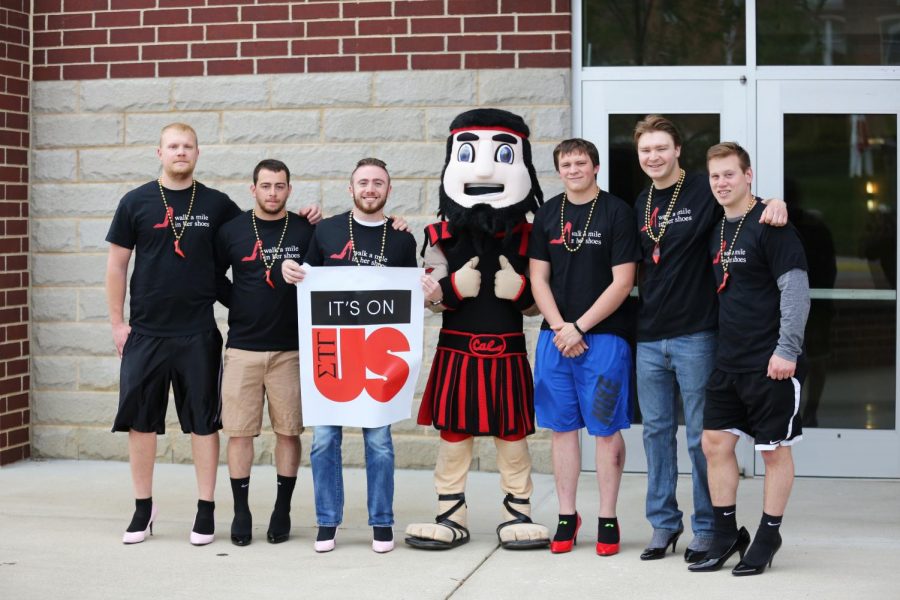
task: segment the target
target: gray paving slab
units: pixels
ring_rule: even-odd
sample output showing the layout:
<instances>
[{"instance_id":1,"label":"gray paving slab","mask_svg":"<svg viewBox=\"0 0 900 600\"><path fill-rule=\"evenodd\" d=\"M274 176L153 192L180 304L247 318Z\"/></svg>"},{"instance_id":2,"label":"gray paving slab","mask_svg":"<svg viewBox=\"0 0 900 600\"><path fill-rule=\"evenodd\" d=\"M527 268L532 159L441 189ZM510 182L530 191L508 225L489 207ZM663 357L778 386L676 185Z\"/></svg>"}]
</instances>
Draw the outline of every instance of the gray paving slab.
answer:
<instances>
[{"instance_id":1,"label":"gray paving slab","mask_svg":"<svg viewBox=\"0 0 900 600\"><path fill-rule=\"evenodd\" d=\"M187 541L195 506L195 480L191 465L158 464L155 479L155 499L161 509L152 539L127 547L119 542L132 510L129 471L126 463L79 461L28 461L0 469L0 598L240 598L270 596L305 598L525 599L534 598L791 598L900 598L900 482L838 479L798 479L783 529L785 543L772 568L760 577L736 579L728 572L689 574L679 554L689 536L679 542L679 553L660 561L644 562L637 559L651 532L643 516L645 476L625 474L618 509L624 539L620 555L600 558L594 552L595 520L586 516L580 544L568 555L551 555L548 551L510 552L498 548L494 529L499 519L500 492L496 473L471 473L468 491L472 543L449 552L421 552L400 544L392 554L376 555L370 549L371 531L366 524L364 471L345 470L346 498L345 516L334 553L319 555L311 549L316 530L309 469L302 469L294 499L292 539L281 545L265 543L265 531L274 496L274 468L254 467L251 486L251 506L255 519L253 544L240 549L227 539L232 508L225 467L220 468L217 510L217 541L206 547L191 547ZM430 471L398 471L396 475L395 531L399 542L406 523L433 519L434 495ZM533 502L536 519L553 528L557 510L552 476L536 475ZM761 501L762 479L742 480L739 495L739 520L754 529ZM579 508L583 515L593 514L599 501L594 475L585 472L579 482ZM688 507L689 479L681 479L679 500Z\"/></svg>"}]
</instances>

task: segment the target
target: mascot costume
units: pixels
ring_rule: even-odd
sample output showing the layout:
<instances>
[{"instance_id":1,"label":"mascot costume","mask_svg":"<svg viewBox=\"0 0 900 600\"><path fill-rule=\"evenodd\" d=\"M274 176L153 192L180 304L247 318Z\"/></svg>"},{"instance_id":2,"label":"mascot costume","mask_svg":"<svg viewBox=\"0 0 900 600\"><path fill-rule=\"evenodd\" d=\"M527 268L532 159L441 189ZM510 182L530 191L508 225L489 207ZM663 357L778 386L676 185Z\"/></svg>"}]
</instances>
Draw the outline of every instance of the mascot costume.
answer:
<instances>
[{"instance_id":1,"label":"mascot costume","mask_svg":"<svg viewBox=\"0 0 900 600\"><path fill-rule=\"evenodd\" d=\"M533 384L523 331L523 313L533 314L534 302L527 276L527 244L531 226L526 219L527 213L536 211L543 198L532 162L528 128L520 116L499 109L475 109L456 116L451 125L440 190L440 222L427 226L423 254L426 270L440 286L443 296L432 304L435 312L443 311L439 341L418 417L418 424L432 425L442 433L434 475L439 511L434 523L408 525L406 543L416 548L435 550L451 549L469 541L465 488L472 457L475 436L493 436L503 493L502 521L496 529L501 546L510 549L542 548L549 545L548 528L531 522L531 461L525 437L534 432Z\"/></svg>"}]
</instances>

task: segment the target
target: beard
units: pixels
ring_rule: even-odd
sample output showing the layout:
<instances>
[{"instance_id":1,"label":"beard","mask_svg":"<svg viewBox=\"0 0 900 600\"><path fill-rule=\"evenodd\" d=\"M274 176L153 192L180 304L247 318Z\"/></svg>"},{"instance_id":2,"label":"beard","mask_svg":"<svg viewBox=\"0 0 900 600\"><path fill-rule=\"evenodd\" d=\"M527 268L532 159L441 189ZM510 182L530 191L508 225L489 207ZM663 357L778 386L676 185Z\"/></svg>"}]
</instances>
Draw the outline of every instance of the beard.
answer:
<instances>
[{"instance_id":1,"label":"beard","mask_svg":"<svg viewBox=\"0 0 900 600\"><path fill-rule=\"evenodd\" d=\"M509 240L509 235L516 226L526 221L527 214L532 211L535 204L533 193L521 202L501 208L494 208L486 203L477 204L469 208L463 207L448 197L442 184L439 191L440 197L440 214L447 220L454 235L462 238L469 237L477 250L481 254L489 241L499 234L504 234Z\"/></svg>"},{"instance_id":2,"label":"beard","mask_svg":"<svg viewBox=\"0 0 900 600\"><path fill-rule=\"evenodd\" d=\"M256 207L259 211L264 213L268 215L278 215L282 213L285 209L286 203L286 199L285 202L280 203L280 205L276 208L269 208L265 202L261 201L257 201Z\"/></svg>"},{"instance_id":3,"label":"beard","mask_svg":"<svg viewBox=\"0 0 900 600\"><path fill-rule=\"evenodd\" d=\"M440 214L446 218L454 232L459 234L466 233L481 237L510 232L513 228L525 220L528 213L534 211L535 204L533 194L515 204L501 208L495 208L486 203L480 203L468 208L461 206L446 194L442 184L439 191L440 197Z\"/></svg>"},{"instance_id":4,"label":"beard","mask_svg":"<svg viewBox=\"0 0 900 600\"><path fill-rule=\"evenodd\" d=\"M383 210L387 200L387 196L382 197L379 202L370 208L362 201L360 196L354 194L353 198L354 206L362 213L368 215L376 214Z\"/></svg>"}]
</instances>

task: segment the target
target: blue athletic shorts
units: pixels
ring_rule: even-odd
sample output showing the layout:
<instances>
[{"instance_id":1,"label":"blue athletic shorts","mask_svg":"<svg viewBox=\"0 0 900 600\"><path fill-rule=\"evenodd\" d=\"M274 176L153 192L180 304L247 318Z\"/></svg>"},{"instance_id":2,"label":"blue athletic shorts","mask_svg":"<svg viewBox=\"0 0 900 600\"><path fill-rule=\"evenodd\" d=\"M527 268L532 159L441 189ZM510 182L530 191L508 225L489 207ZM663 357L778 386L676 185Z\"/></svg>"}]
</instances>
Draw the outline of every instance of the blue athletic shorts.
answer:
<instances>
[{"instance_id":1,"label":"blue athletic shorts","mask_svg":"<svg viewBox=\"0 0 900 600\"><path fill-rule=\"evenodd\" d=\"M579 357L564 358L552 342L554 331L541 330L537 344L534 374L535 391L534 396L535 411L538 425L559 432L573 431L585 427L592 436L609 436L622 429L631 428L632 353L627 342L621 337L611 334L587 334L584 339L589 349Z\"/></svg>"}]
</instances>

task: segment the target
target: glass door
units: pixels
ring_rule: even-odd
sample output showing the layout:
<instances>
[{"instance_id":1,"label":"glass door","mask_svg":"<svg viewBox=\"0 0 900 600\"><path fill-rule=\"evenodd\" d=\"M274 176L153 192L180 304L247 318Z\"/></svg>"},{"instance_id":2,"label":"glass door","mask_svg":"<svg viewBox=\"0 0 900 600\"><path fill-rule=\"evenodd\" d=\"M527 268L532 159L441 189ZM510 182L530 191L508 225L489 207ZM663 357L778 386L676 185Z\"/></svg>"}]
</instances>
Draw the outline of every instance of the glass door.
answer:
<instances>
[{"instance_id":1,"label":"glass door","mask_svg":"<svg viewBox=\"0 0 900 600\"><path fill-rule=\"evenodd\" d=\"M636 122L648 114L656 113L663 114L675 122L681 131L684 142L679 163L688 171L705 171L705 155L707 148L723 139L735 140L753 149L753 140L748 137L748 87L747 82L735 77L727 80L666 80L586 81L582 83L581 105L582 135L596 144L600 153L600 169L598 180L600 187L633 204L640 191L649 185L649 180L640 168L632 135ZM640 410L634 397L634 419L632 428L623 432L627 448L626 471L637 472L646 471L646 460L643 447ZM678 433L679 472L690 473L690 467L683 424ZM586 435L582 444L582 469L595 471L594 442ZM739 450L739 464L746 474L752 473L753 448L742 441ZM636 311L636 292L629 301Z\"/></svg>"},{"instance_id":2,"label":"glass door","mask_svg":"<svg viewBox=\"0 0 900 600\"><path fill-rule=\"evenodd\" d=\"M793 448L797 475L900 477L900 436L898 432L896 363L898 170L897 142L900 81L856 81L762 80L757 81L758 150L754 156L756 194L786 198L790 219L798 229L807 252L812 302L805 338L809 368L799 405L803 420L803 440ZM757 474L763 473L762 459L755 461Z\"/></svg>"}]
</instances>

